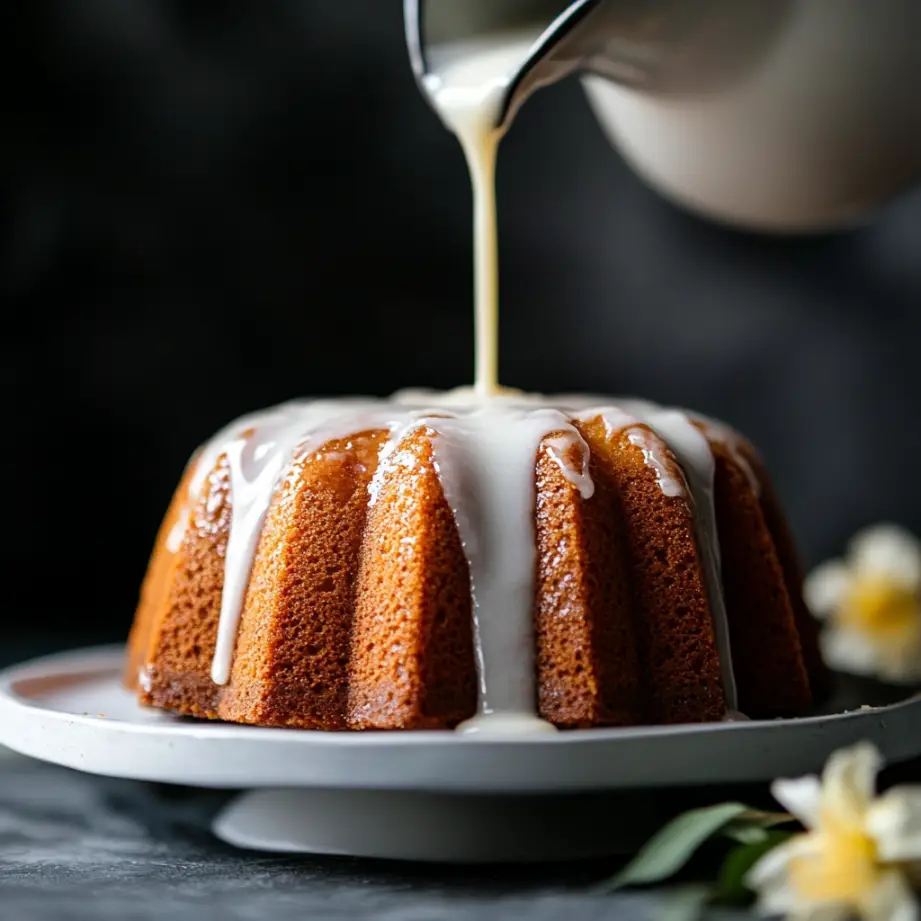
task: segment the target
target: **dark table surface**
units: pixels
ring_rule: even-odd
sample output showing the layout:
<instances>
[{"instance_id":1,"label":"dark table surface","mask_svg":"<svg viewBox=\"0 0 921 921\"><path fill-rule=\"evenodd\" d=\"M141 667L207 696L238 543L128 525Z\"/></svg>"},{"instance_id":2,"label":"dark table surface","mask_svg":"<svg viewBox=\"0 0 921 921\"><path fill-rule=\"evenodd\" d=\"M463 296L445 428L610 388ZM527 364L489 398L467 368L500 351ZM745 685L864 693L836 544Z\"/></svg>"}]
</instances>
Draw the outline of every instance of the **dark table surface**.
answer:
<instances>
[{"instance_id":1,"label":"dark table surface","mask_svg":"<svg viewBox=\"0 0 921 921\"><path fill-rule=\"evenodd\" d=\"M292 857L237 851L216 841L209 832L210 819L228 794L92 777L27 760L0 750L0 920L7 921L174 919L257 919L263 921L378 918L411 921L482 918L497 919L656 919L663 893L598 895L591 889L617 865L592 863L565 866L464 868L334 858Z\"/></svg>"}]
</instances>

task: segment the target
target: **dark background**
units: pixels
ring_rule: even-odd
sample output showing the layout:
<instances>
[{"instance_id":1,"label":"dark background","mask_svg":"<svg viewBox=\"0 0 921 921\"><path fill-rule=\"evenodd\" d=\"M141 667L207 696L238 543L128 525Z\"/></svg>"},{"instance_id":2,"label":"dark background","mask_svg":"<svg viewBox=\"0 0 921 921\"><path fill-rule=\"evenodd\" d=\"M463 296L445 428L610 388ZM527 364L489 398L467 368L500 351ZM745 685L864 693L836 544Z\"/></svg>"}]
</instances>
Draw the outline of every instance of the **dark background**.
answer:
<instances>
[{"instance_id":1,"label":"dark background","mask_svg":"<svg viewBox=\"0 0 921 921\"><path fill-rule=\"evenodd\" d=\"M124 636L160 515L189 453L213 430L243 411L299 395L388 392L403 386L449 387L469 382L472 374L470 192L460 149L417 93L406 59L399 0L238 0L29 0L0 12L0 52L4 61L0 278L4 302L0 376L5 394L2 553L5 589L0 617L0 656ZM918 478L921 308L921 193L904 197L867 226L835 237L783 241L730 232L681 213L646 189L605 142L575 81L539 93L523 110L500 156L503 381L527 389L624 392L692 406L740 425L760 447L772 468L809 563L833 552L862 524L889 518L921 531L921 483Z\"/></svg>"}]
</instances>

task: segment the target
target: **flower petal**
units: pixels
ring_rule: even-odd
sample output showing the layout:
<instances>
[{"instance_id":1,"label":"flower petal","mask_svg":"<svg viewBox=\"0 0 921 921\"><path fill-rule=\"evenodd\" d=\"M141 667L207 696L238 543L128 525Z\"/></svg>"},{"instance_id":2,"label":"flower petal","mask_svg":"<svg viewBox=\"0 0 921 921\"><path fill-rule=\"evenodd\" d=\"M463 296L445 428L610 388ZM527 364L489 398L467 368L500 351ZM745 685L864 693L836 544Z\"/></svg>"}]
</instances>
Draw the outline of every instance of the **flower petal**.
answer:
<instances>
[{"instance_id":1,"label":"flower petal","mask_svg":"<svg viewBox=\"0 0 921 921\"><path fill-rule=\"evenodd\" d=\"M876 777L882 765L882 759L877 749L871 743L861 742L851 747L837 751L830 757L823 772L821 796L821 824L831 830L846 829L863 829L865 816L875 794Z\"/></svg>"},{"instance_id":2,"label":"flower petal","mask_svg":"<svg viewBox=\"0 0 921 921\"><path fill-rule=\"evenodd\" d=\"M758 909L762 914L786 914L794 909L799 901L789 879L789 866L791 861L797 857L814 853L816 846L814 836L798 835L763 855L753 866L744 877L745 885L759 894Z\"/></svg>"},{"instance_id":3,"label":"flower petal","mask_svg":"<svg viewBox=\"0 0 921 921\"><path fill-rule=\"evenodd\" d=\"M857 675L877 676L885 666L884 659L878 644L862 632L850 627L829 625L822 632L820 636L821 651L826 664L835 670Z\"/></svg>"},{"instance_id":4,"label":"flower petal","mask_svg":"<svg viewBox=\"0 0 921 921\"><path fill-rule=\"evenodd\" d=\"M850 921L854 915L853 908L846 902L823 902L817 903L813 902L794 909L789 915L797 921Z\"/></svg>"},{"instance_id":5,"label":"flower petal","mask_svg":"<svg viewBox=\"0 0 921 921\"><path fill-rule=\"evenodd\" d=\"M921 544L915 536L905 529L893 524L880 524L864 530L852 539L848 548L848 558L855 572L883 576L891 579L899 585L912 590L921 588Z\"/></svg>"},{"instance_id":6,"label":"flower petal","mask_svg":"<svg viewBox=\"0 0 921 921\"><path fill-rule=\"evenodd\" d=\"M878 636L865 633L852 627L828 624L819 637L823 657L827 665L835 670L857 675L864 675L898 683L914 683L921 680L921 622L918 629L909 631L901 636Z\"/></svg>"},{"instance_id":7,"label":"flower petal","mask_svg":"<svg viewBox=\"0 0 921 921\"><path fill-rule=\"evenodd\" d=\"M881 874L877 886L861 901L860 914L867 921L918 921L918 907L912 892L901 872L893 869Z\"/></svg>"},{"instance_id":8,"label":"flower petal","mask_svg":"<svg viewBox=\"0 0 921 921\"><path fill-rule=\"evenodd\" d=\"M816 834L799 833L766 853L749 870L745 879L746 885L754 889L776 886L786 880L790 862L795 859L816 857L822 849L822 838Z\"/></svg>"},{"instance_id":9,"label":"flower petal","mask_svg":"<svg viewBox=\"0 0 921 921\"><path fill-rule=\"evenodd\" d=\"M821 796L821 786L818 776L806 776L798 779L777 779L771 786L772 795L783 807L798 819L807 829L813 829L818 825Z\"/></svg>"},{"instance_id":10,"label":"flower petal","mask_svg":"<svg viewBox=\"0 0 921 921\"><path fill-rule=\"evenodd\" d=\"M772 887L785 881L790 860L802 852L804 835L796 835L788 841L769 851L764 855L750 868L745 877L745 883L750 889L759 890L766 886Z\"/></svg>"},{"instance_id":11,"label":"flower petal","mask_svg":"<svg viewBox=\"0 0 921 921\"><path fill-rule=\"evenodd\" d=\"M779 916L792 915L798 904L795 892L789 886L779 886L775 888L765 889L759 893L757 900L756 907L758 914L766 916Z\"/></svg>"},{"instance_id":12,"label":"flower petal","mask_svg":"<svg viewBox=\"0 0 921 921\"><path fill-rule=\"evenodd\" d=\"M892 789L872 804L866 816L866 828L876 843L879 860L886 862L904 862L921 860L921 786L901 786Z\"/></svg>"},{"instance_id":13,"label":"flower petal","mask_svg":"<svg viewBox=\"0 0 921 921\"><path fill-rule=\"evenodd\" d=\"M804 580L803 593L806 604L816 617L823 618L833 615L843 602L850 590L853 583L853 578L847 565L841 560L831 560L817 566Z\"/></svg>"},{"instance_id":14,"label":"flower petal","mask_svg":"<svg viewBox=\"0 0 921 921\"><path fill-rule=\"evenodd\" d=\"M895 683L914 684L921 679L921 645L916 640L902 645L895 644L879 655L880 662L878 677Z\"/></svg>"}]
</instances>

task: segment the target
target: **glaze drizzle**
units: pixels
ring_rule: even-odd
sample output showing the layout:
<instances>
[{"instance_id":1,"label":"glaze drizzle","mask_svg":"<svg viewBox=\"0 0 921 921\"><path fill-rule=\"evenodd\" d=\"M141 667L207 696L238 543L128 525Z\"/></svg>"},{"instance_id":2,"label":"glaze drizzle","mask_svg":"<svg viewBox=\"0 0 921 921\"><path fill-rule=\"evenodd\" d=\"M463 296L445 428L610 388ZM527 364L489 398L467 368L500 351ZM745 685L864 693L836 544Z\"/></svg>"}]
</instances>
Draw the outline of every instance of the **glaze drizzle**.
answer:
<instances>
[{"instance_id":1,"label":"glaze drizzle","mask_svg":"<svg viewBox=\"0 0 921 921\"><path fill-rule=\"evenodd\" d=\"M390 400L360 399L287 403L237 420L210 440L196 455L188 502L167 541L168 549L178 550L209 475L222 456L230 469L232 517L225 559L225 579L211 679L220 686L229 682L239 625L257 547L274 493L293 460L336 440L376 428L388 431L368 492L372 504L394 464L401 463L398 445L412 431L424 428L430 435L435 469L453 515L469 567L479 694L478 716L460 728L467 731L539 731L553 729L537 717L533 610L536 546L534 522L536 461L540 450L547 451L586 502L595 492L589 471L590 451L574 423L601 417L609 438L623 431L630 442L640 448L664 495L685 499L694 512L696 536L709 597L727 710L736 710L737 702L721 577L719 544L713 500L714 459L707 438L689 414L639 401L610 402L598 397L545 398L512 392L482 402L471 398L470 390L445 393L407 393ZM662 448L663 442L678 462L678 468ZM581 455L581 464L574 468L570 459Z\"/></svg>"}]
</instances>

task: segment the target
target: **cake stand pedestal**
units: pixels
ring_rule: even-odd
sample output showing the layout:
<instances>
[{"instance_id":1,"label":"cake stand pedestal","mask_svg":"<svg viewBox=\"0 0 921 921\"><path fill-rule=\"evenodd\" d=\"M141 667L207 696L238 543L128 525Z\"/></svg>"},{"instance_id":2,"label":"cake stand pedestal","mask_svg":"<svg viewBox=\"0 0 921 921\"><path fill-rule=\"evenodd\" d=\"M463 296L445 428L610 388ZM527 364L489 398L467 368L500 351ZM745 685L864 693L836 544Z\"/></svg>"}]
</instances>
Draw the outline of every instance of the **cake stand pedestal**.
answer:
<instances>
[{"instance_id":1,"label":"cake stand pedestal","mask_svg":"<svg viewBox=\"0 0 921 921\"><path fill-rule=\"evenodd\" d=\"M120 685L123 649L82 650L33 662L0 673L0 743L29 756L98 775L244 791L215 820L214 833L232 845L268 851L301 852L457 862L563 860L633 850L675 807L665 794L676 788L742 784L819 771L831 751L863 739L876 743L888 765L921 756L921 699L915 696L881 706L871 686L859 692L852 710L789 720L575 731L529 737L465 735L450 732L332 733L260 728L186 720L140 707Z\"/></svg>"},{"instance_id":2,"label":"cake stand pedestal","mask_svg":"<svg viewBox=\"0 0 921 921\"><path fill-rule=\"evenodd\" d=\"M222 840L237 847L262 851L343 855L422 861L477 863L563 861L633 852L662 822L644 797L593 795L494 796L426 793L407 791L314 790L288 789L251 790L236 797L215 820L212 831Z\"/></svg>"}]
</instances>

